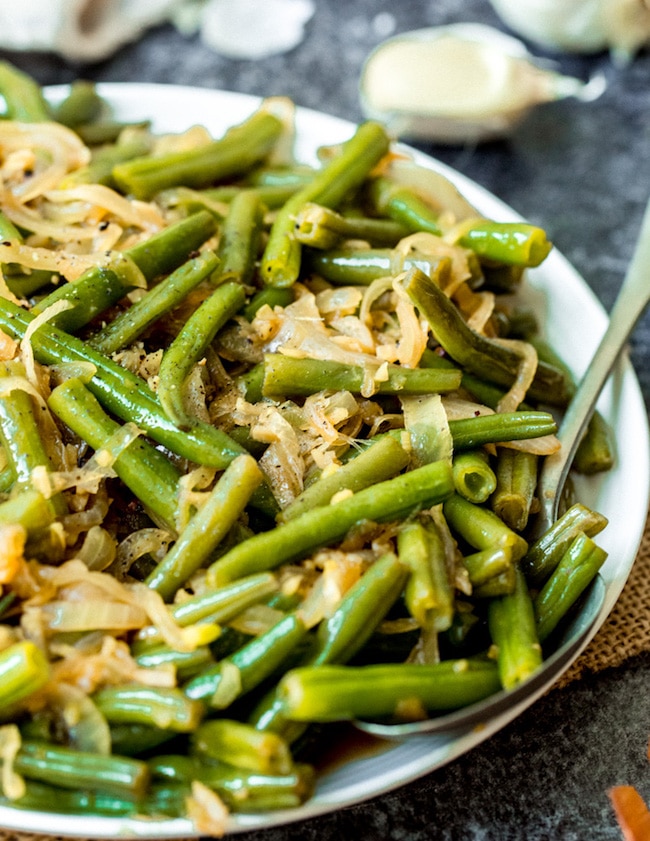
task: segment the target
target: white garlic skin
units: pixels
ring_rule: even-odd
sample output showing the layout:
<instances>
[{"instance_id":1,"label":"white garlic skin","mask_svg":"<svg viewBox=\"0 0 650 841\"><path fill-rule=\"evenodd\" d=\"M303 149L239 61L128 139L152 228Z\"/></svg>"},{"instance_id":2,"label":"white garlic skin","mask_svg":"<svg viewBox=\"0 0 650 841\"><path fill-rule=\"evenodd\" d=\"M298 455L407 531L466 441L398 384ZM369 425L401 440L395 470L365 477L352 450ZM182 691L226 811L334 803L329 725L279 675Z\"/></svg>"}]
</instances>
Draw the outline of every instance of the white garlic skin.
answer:
<instances>
[{"instance_id":1,"label":"white garlic skin","mask_svg":"<svg viewBox=\"0 0 650 841\"><path fill-rule=\"evenodd\" d=\"M558 50L583 53L591 53L610 48L621 59L629 59L642 47L650 42L650 2L646 0L489 0L504 22L515 32L538 44Z\"/></svg>"}]
</instances>

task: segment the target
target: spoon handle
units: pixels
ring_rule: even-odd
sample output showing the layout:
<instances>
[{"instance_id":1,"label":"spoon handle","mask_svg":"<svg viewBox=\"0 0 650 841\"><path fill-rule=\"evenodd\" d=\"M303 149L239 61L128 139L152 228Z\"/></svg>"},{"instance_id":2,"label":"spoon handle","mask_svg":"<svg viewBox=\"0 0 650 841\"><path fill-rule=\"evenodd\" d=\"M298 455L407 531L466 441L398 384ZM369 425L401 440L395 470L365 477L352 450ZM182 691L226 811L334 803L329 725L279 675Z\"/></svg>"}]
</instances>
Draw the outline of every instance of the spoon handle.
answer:
<instances>
[{"instance_id":1,"label":"spoon handle","mask_svg":"<svg viewBox=\"0 0 650 841\"><path fill-rule=\"evenodd\" d=\"M540 509L535 528L538 535L543 533L556 520L560 495L577 448L600 393L639 318L650 300L650 201L646 208L633 256L618 296L611 313L608 327L587 369L565 414L558 433L561 447L557 453L546 458L540 474L538 489Z\"/></svg>"}]
</instances>

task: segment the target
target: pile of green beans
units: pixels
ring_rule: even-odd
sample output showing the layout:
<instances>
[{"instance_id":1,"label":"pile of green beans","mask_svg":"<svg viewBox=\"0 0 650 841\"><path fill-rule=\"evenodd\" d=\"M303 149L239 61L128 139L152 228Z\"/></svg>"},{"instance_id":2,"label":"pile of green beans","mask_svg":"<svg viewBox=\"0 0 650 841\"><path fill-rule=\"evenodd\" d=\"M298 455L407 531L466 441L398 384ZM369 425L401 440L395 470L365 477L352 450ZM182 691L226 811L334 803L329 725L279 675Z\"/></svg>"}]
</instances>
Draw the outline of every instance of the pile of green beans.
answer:
<instances>
[{"instance_id":1,"label":"pile of green beans","mask_svg":"<svg viewBox=\"0 0 650 841\"><path fill-rule=\"evenodd\" d=\"M540 451L530 444L553 441L557 420L575 388L565 366L551 355L500 293L516 292L525 270L540 265L552 246L536 226L465 219L454 245L469 267L464 289L493 293L498 305L484 332L474 329L446 290L454 271L448 252L408 252L396 273L395 246L413 233L439 238L448 223L434 201L391 177L390 140L381 124L366 122L316 168L273 162L285 131L281 118L264 105L237 127L189 151L159 153L146 124L124 131L91 83L79 82L55 109L32 79L2 62L0 78L6 120L62 124L91 146L90 162L66 174L60 185L99 184L137 201L152 201L165 217L163 229L115 252L73 282L19 265L2 266L10 296L0 296L0 339L15 350L0 361L0 741L19 735L12 769L25 786L0 792L0 802L18 809L112 816L183 817L200 784L235 813L300 807L313 793L316 778L305 733L344 720L405 721L458 709L526 682L553 650L564 623L606 558L593 539L607 525L604 517L572 499L551 531L532 541ZM363 356L326 358L301 347L290 353L254 338L262 319L283 324L288 309L304 294L347 294L359 302L373 282L394 275L383 296L401 295L428 330L428 344L415 367L376 359L372 389ZM57 630L61 593L41 594L24 609L39 572L80 558L103 580L114 574L128 592L150 595L166 616L121 629ZM273 446L288 463L296 454L240 416L274 411L298 435L311 402L340 395L352 400L362 417L354 431L337 433L330 466L303 452L309 470L289 493L274 480ZM128 677L58 685L68 651L90 651L98 635L125 647L133 667ZM612 466L612 447L600 418L584 441L577 467L591 474ZM518 377L522 358L511 338L536 345L539 361L523 401L510 412L498 409ZM93 504L104 512L93 526L104 544L118 547L100 571L87 556L91 526L75 525ZM160 551L144 550L125 570L116 555L134 535L165 535ZM111 466L82 497L60 477L107 464ZM29 243L32 232L13 225L10 208L0 207L0 232L5 244ZM160 357L154 377L126 368L133 353ZM375 333L397 325L395 314L377 303ZM446 398L478 408L447 420ZM41 608L51 625L28 621Z\"/></svg>"}]
</instances>

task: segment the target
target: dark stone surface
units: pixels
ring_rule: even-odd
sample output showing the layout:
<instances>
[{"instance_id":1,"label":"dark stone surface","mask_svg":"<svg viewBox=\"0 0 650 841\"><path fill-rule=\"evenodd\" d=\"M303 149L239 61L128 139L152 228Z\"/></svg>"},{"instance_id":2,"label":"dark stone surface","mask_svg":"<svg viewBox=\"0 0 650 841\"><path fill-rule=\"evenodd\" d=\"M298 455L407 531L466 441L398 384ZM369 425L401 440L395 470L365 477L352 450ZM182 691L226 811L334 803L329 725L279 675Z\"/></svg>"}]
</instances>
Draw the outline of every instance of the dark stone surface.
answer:
<instances>
[{"instance_id":1,"label":"dark stone surface","mask_svg":"<svg viewBox=\"0 0 650 841\"><path fill-rule=\"evenodd\" d=\"M421 780L365 804L299 824L240 836L243 841L328 841L332 839L446 839L450 841L613 841L620 838L605 792L616 783L635 784L650 802L650 764L645 756L650 727L650 656L643 656L628 664L549 694L508 727L469 754ZM539 108L509 140L478 147L422 147L488 188L529 219L544 226L560 250L570 259L609 310L614 299L632 250L650 188L650 54L644 53L626 68L615 68L606 53L588 57L554 56L560 69L584 79L602 71L609 82L603 96L589 105L567 100ZM197 37L185 38L170 26L157 28L107 61L90 66L71 65L49 55L7 56L45 83L68 82L78 76L103 81L147 81L196 85L262 95L289 94L297 103L357 121L361 117L356 86L362 62L372 48L387 35L419 27L465 21L500 24L486 0L400 0L320 0L301 45L289 53L258 62L224 59L202 45ZM632 340L631 351L647 403L650 399L650 313L642 319Z\"/></svg>"}]
</instances>

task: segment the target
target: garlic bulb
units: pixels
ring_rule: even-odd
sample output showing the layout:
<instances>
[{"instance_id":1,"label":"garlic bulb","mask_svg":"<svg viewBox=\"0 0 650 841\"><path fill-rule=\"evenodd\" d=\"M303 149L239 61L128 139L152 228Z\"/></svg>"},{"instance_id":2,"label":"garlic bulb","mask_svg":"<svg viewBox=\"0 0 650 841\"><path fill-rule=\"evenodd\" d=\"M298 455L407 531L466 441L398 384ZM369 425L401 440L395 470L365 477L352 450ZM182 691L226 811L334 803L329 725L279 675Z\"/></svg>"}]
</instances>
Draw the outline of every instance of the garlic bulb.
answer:
<instances>
[{"instance_id":1,"label":"garlic bulb","mask_svg":"<svg viewBox=\"0 0 650 841\"><path fill-rule=\"evenodd\" d=\"M594 87L536 66L521 42L490 27L472 24L460 24L407 32L383 42L369 56L363 68L360 83L361 105L366 116L384 122L394 135L452 143L481 141L507 135L533 107L543 102L571 95L593 99Z\"/></svg>"},{"instance_id":2,"label":"garlic bulb","mask_svg":"<svg viewBox=\"0 0 650 841\"><path fill-rule=\"evenodd\" d=\"M637 50L650 42L650 0L561 0L491 0L492 5L505 23L515 31L534 42L555 49L577 52L593 52L609 48L618 59L629 60Z\"/></svg>"}]
</instances>

